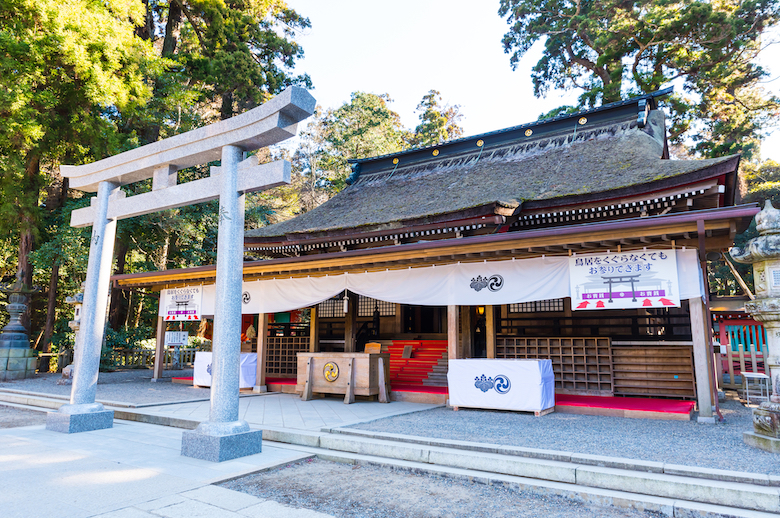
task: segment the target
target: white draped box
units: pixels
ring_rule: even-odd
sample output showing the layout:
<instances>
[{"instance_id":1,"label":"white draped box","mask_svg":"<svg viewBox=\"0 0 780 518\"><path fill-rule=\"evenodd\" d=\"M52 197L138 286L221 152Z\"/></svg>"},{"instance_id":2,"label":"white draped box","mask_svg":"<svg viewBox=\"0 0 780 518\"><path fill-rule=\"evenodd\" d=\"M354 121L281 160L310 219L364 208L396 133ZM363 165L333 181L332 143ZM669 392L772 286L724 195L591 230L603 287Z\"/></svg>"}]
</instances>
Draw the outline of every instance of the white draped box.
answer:
<instances>
[{"instance_id":1,"label":"white draped box","mask_svg":"<svg viewBox=\"0 0 780 518\"><path fill-rule=\"evenodd\" d=\"M498 305L570 297L569 257L541 257L539 258L454 264L440 266L308 277L252 281L243 283L243 314L254 314L283 312L313 306L346 290L375 299L394 303L431 306L462 305ZM703 281L696 250L677 250L676 257L681 300L699 297L703 294ZM203 315L214 315L215 285L208 285L203 288ZM482 278L483 284L473 281Z\"/></svg>"},{"instance_id":2,"label":"white draped box","mask_svg":"<svg viewBox=\"0 0 780 518\"><path fill-rule=\"evenodd\" d=\"M212 382L211 366L212 364L212 353L197 351L194 364L193 384L199 386L210 387ZM240 367L239 388L250 388L254 387L256 379L257 361L257 354L253 353L244 353L240 355Z\"/></svg>"},{"instance_id":3,"label":"white draped box","mask_svg":"<svg viewBox=\"0 0 780 518\"><path fill-rule=\"evenodd\" d=\"M538 412L555 406L555 383L551 360L471 359L449 360L448 375L449 404L454 407L459 407Z\"/></svg>"}]
</instances>

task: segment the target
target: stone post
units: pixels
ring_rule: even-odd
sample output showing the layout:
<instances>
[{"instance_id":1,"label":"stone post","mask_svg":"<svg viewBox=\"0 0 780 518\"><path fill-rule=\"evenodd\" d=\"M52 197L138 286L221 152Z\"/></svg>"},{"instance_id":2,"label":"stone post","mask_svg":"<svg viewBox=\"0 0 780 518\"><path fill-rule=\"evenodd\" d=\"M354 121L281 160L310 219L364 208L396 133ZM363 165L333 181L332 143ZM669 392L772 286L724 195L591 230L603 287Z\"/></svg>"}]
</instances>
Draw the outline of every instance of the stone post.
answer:
<instances>
[{"instance_id":1,"label":"stone post","mask_svg":"<svg viewBox=\"0 0 780 518\"><path fill-rule=\"evenodd\" d=\"M85 284L78 346L75 351L73 384L71 393L70 404L64 405L57 411L47 413L46 429L66 433L80 432L113 427L113 411L105 410L102 404L95 402L96 390L110 284L110 279L116 230L116 219L108 219L109 198L123 196L117 183L104 181L99 184L96 199L96 210L91 239L87 274Z\"/></svg>"},{"instance_id":2,"label":"stone post","mask_svg":"<svg viewBox=\"0 0 780 518\"><path fill-rule=\"evenodd\" d=\"M238 164L242 157L242 149L236 146L223 146L220 174L221 180L217 253L214 329L212 347L212 371L211 402L209 420L200 424L195 430L183 432L181 453L185 456L218 462L261 452L262 431L251 431L247 422L239 419L239 384L243 265L244 195L238 193Z\"/></svg>"},{"instance_id":3,"label":"stone post","mask_svg":"<svg viewBox=\"0 0 780 518\"><path fill-rule=\"evenodd\" d=\"M743 440L750 445L768 451L780 453L780 212L767 200L763 210L755 216L756 227L760 235L748 241L745 248L733 247L730 251L731 257L736 261L753 265L755 295L756 299L745 304L745 309L758 321L762 322L766 331L766 347L763 352L766 372L771 378L771 384L774 393L769 402L763 402L758 408L753 410L754 431L743 433Z\"/></svg>"}]
</instances>

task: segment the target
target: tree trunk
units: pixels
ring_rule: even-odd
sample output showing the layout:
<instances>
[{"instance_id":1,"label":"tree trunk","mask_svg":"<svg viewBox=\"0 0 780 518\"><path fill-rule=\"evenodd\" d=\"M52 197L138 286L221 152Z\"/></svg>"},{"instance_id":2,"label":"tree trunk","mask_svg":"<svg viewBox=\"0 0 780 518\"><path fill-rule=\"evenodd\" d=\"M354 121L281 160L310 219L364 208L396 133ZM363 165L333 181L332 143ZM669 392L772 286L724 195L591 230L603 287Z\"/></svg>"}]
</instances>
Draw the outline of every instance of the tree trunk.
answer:
<instances>
[{"instance_id":1,"label":"tree trunk","mask_svg":"<svg viewBox=\"0 0 780 518\"><path fill-rule=\"evenodd\" d=\"M143 25L139 25L136 29L135 32L138 37L144 40L151 40L153 35L153 14L152 9L149 4L149 0L141 0L144 6L145 12L145 16Z\"/></svg>"},{"instance_id":2,"label":"tree trunk","mask_svg":"<svg viewBox=\"0 0 780 518\"><path fill-rule=\"evenodd\" d=\"M167 270L167 264L170 247L170 234L166 233L163 245L160 250L160 254L157 259L156 264L158 271L163 271Z\"/></svg>"},{"instance_id":3,"label":"tree trunk","mask_svg":"<svg viewBox=\"0 0 780 518\"><path fill-rule=\"evenodd\" d=\"M133 325L134 328L137 328L139 326L143 308L144 304L144 297L139 297L139 301Z\"/></svg>"},{"instance_id":4,"label":"tree trunk","mask_svg":"<svg viewBox=\"0 0 780 518\"><path fill-rule=\"evenodd\" d=\"M127 308L127 296L125 291L121 289L112 287L109 310L109 324L112 329L116 331L120 329L126 318ZM129 249L129 240L122 239L118 241L117 245L116 258L117 262L114 274L121 274L125 273L126 260Z\"/></svg>"},{"instance_id":5,"label":"tree trunk","mask_svg":"<svg viewBox=\"0 0 780 518\"><path fill-rule=\"evenodd\" d=\"M179 30L182 14L181 6L178 1L171 1L169 4L168 19L166 25L166 31L164 37L161 54L162 57L171 57L175 52L177 43L179 36Z\"/></svg>"},{"instance_id":6,"label":"tree trunk","mask_svg":"<svg viewBox=\"0 0 780 518\"><path fill-rule=\"evenodd\" d=\"M32 201L35 205L28 205L25 200L19 202L19 216L20 238L18 254L17 272L25 284L32 287L32 267L30 261L30 254L34 248L34 233L36 226L35 213L37 209L38 189L38 177L40 173L40 158L35 152L26 156L25 177L23 186L24 192L20 193L20 198L24 197ZM30 308L32 301L32 296L28 302L28 310L22 319L23 325L30 331Z\"/></svg>"},{"instance_id":7,"label":"tree trunk","mask_svg":"<svg viewBox=\"0 0 780 518\"><path fill-rule=\"evenodd\" d=\"M52 265L50 281L47 295L48 295L45 325L43 335L42 352L47 353L51 352L51 339L56 318L57 286L59 277L60 261L59 257L56 257ZM49 357L42 357L39 363L38 368L39 372L49 372L50 361Z\"/></svg>"},{"instance_id":8,"label":"tree trunk","mask_svg":"<svg viewBox=\"0 0 780 518\"><path fill-rule=\"evenodd\" d=\"M180 31L179 29L182 16L182 12L181 7L178 1L169 2L168 14L161 52L161 57L172 57L175 53ZM160 125L157 123L152 123L147 127L143 133L143 138L147 144L159 140L160 132ZM160 78L156 78L154 82L152 103L159 102L165 95L164 89L160 83Z\"/></svg>"},{"instance_id":9,"label":"tree trunk","mask_svg":"<svg viewBox=\"0 0 780 518\"><path fill-rule=\"evenodd\" d=\"M220 112L221 120L225 120L233 116L233 92L227 92L222 94L221 99L221 108Z\"/></svg>"},{"instance_id":10,"label":"tree trunk","mask_svg":"<svg viewBox=\"0 0 780 518\"><path fill-rule=\"evenodd\" d=\"M41 351L45 353L51 352L51 341L56 320L57 299L60 264L60 258L58 254L52 262L49 285L47 292L47 304L43 335L43 340L41 346ZM66 200L68 185L68 181L60 175L56 168L51 172L52 178L46 190L46 200L45 208L47 212L51 213L61 208ZM43 357L39 363L38 370L41 372L49 372L49 358Z\"/></svg>"}]
</instances>

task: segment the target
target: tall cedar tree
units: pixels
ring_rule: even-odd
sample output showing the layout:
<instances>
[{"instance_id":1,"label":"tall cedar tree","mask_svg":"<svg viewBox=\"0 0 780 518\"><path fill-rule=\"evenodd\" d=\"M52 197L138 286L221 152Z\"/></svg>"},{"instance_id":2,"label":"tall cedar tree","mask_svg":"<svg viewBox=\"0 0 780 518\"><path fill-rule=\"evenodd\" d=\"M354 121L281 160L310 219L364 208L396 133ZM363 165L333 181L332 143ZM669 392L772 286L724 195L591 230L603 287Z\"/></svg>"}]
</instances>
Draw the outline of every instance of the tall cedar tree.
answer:
<instances>
[{"instance_id":1,"label":"tall cedar tree","mask_svg":"<svg viewBox=\"0 0 780 518\"><path fill-rule=\"evenodd\" d=\"M620 100L629 95L654 91L674 80L682 79L686 95L676 95L671 104L673 124L671 134L673 142L683 142L688 137L694 140L693 151L705 156L741 152L749 159L756 152L762 129L778 111L778 99L762 93L758 81L766 74L754 60L761 47L760 38L764 30L777 22L780 0L746 0L709 2L696 0L597 0L586 2L575 0L500 0L499 16L507 18L510 29L502 40L514 68L535 42L543 40L545 51L531 72L535 95L541 96L551 88L578 88L584 90L578 101L581 108Z\"/></svg>"},{"instance_id":2,"label":"tall cedar tree","mask_svg":"<svg viewBox=\"0 0 780 518\"><path fill-rule=\"evenodd\" d=\"M65 158L71 164L103 158L118 149L113 116L120 109L130 109L142 105L150 94L143 75L154 62L152 47L134 36L135 23L142 15L141 4L134 0L114 0L103 2L84 0L3 0L0 4L0 119L4 120L0 128L0 232L18 242L17 271L24 274L26 283L32 283L33 271L31 255L41 234L42 216L41 203L48 204L47 213L54 211L64 202L65 185L57 185L55 171L58 163ZM45 266L55 279L59 270L61 256L53 254ZM49 307L54 307L50 296Z\"/></svg>"}]
</instances>

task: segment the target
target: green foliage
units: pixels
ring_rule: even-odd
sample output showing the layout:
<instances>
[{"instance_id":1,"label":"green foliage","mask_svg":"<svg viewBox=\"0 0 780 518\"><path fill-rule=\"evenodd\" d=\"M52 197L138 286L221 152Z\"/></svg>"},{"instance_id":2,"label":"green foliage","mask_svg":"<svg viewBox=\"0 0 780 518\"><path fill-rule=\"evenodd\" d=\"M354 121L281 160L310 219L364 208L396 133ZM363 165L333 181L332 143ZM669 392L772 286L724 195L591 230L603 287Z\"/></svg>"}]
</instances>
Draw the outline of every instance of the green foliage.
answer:
<instances>
[{"instance_id":1,"label":"green foliage","mask_svg":"<svg viewBox=\"0 0 780 518\"><path fill-rule=\"evenodd\" d=\"M145 68L153 58L151 46L136 38L133 32L135 20L139 14L140 3L134 0L115 1L103 3L85 0L5 0L0 13L0 116L3 120L0 130L0 168L2 196L0 219L3 223L14 220L8 215L36 211L41 181L37 174L37 164L43 157L53 161L68 155L73 160L102 158L101 154L112 146L112 125L108 117L100 116L105 109L129 109L141 105L151 95L143 76ZM31 214L29 221L38 219ZM4 227L9 231L18 229Z\"/></svg>"},{"instance_id":2,"label":"green foliage","mask_svg":"<svg viewBox=\"0 0 780 518\"><path fill-rule=\"evenodd\" d=\"M780 163L768 159L759 166L750 164L742 167L741 178L744 184L743 189L743 202L757 202L763 206L765 200L770 200L775 207L780 207Z\"/></svg>"},{"instance_id":3,"label":"green foliage","mask_svg":"<svg viewBox=\"0 0 780 518\"><path fill-rule=\"evenodd\" d=\"M292 39L294 31L310 27L309 20L288 7L283 0L173 0L181 9L188 21L182 29L181 51L176 57L186 68L188 76L204 86L204 92L210 100L219 102L221 119L228 118L238 111L257 106L288 86L295 84L311 87L309 76L293 76L288 73L303 55L303 49Z\"/></svg>"},{"instance_id":4,"label":"green foliage","mask_svg":"<svg viewBox=\"0 0 780 518\"><path fill-rule=\"evenodd\" d=\"M629 95L654 91L673 80L683 80L685 94L677 94L670 104L673 123L672 142L682 142L689 138L694 140L693 151L705 156L741 152L748 158L754 156L761 131L778 112L778 99L763 92L757 83L766 73L755 62L762 32L777 22L780 11L780 0L743 0L735 2L710 2L698 0L636 1L597 0L585 3L566 0L501 0L499 15L506 18L510 28L503 40L505 51L511 55L510 62L514 68L536 41L544 41L545 53L533 68L532 77L535 95L542 96L552 88L576 88L584 91L578 100L581 108L620 100Z\"/></svg>"},{"instance_id":5,"label":"green foliage","mask_svg":"<svg viewBox=\"0 0 780 518\"><path fill-rule=\"evenodd\" d=\"M353 92L349 102L336 109L330 109L322 113L320 109L315 115L315 119L307 129L308 136L318 143L315 153L320 180L325 183L332 192L338 192L346 185L345 181L349 173L348 160L382 155L397 152L403 148L404 134L399 115L387 106L392 101L388 94L379 95L362 92Z\"/></svg>"},{"instance_id":6,"label":"green foliage","mask_svg":"<svg viewBox=\"0 0 780 518\"><path fill-rule=\"evenodd\" d=\"M436 90L430 90L418 105L417 110L420 114L420 123L415 129L409 143L414 147L420 147L431 146L463 136L463 130L457 123L463 117L459 112L459 106L441 106L441 93Z\"/></svg>"}]
</instances>

